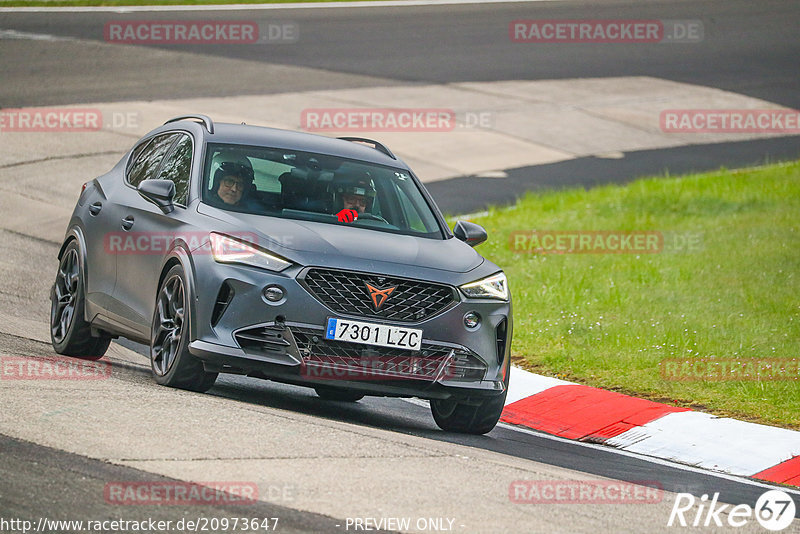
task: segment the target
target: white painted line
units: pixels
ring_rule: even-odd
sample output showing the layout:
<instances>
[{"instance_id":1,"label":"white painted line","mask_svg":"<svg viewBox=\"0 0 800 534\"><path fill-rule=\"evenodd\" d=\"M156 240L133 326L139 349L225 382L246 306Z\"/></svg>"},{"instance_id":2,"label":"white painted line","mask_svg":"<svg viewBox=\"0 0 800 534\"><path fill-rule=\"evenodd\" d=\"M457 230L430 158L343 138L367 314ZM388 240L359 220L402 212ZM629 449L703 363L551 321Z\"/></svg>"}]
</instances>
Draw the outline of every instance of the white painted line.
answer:
<instances>
[{"instance_id":1,"label":"white painted line","mask_svg":"<svg viewBox=\"0 0 800 534\"><path fill-rule=\"evenodd\" d=\"M6 39L17 40L27 40L50 41L57 41L74 40L67 37L60 37L52 35L17 31L15 30L4 30L0 29L0 40Z\"/></svg>"},{"instance_id":2,"label":"white painted line","mask_svg":"<svg viewBox=\"0 0 800 534\"><path fill-rule=\"evenodd\" d=\"M535 436L542 438L592 449L599 450L638 459L646 462L722 479L766 489L775 489L777 485L767 483L726 473L712 471L702 468L684 464L627 450L618 449L599 444L577 441L552 435L506 423L497 423L500 427ZM800 490L792 489L786 486L779 486L782 491L800 497Z\"/></svg>"},{"instance_id":3,"label":"white painted line","mask_svg":"<svg viewBox=\"0 0 800 534\"><path fill-rule=\"evenodd\" d=\"M697 467L679 462L675 460L661 458L644 453L612 447L606 445L564 438L536 430L506 423L496 423L499 427L541 438L586 448L634 458L641 461L672 468L740 483L766 489L775 489L776 485L748 478L742 478L748 475L736 475L717 471L713 471L706 467ZM415 398L401 400L426 408L430 406L428 401ZM800 491L781 485L781 490L800 497ZM698 413L696 412L684 412L688 413Z\"/></svg>"},{"instance_id":4,"label":"white painted line","mask_svg":"<svg viewBox=\"0 0 800 534\"><path fill-rule=\"evenodd\" d=\"M130 6L81 6L59 7L8 7L0 8L0 12L101 12L124 13L132 12L223 11L264 10L281 10L343 8L393 7L455 5L514 3L529 3L552 2L558 0L380 0L369 2L348 1L338 2L306 2L290 4L250 4L196 5Z\"/></svg>"},{"instance_id":5,"label":"white painted line","mask_svg":"<svg viewBox=\"0 0 800 534\"><path fill-rule=\"evenodd\" d=\"M630 451L672 459L698 466L739 475L749 476L774 466L800 454L800 432L726 418L717 417L707 413L690 411L671 413L609 439L606 444Z\"/></svg>"},{"instance_id":6,"label":"white painted line","mask_svg":"<svg viewBox=\"0 0 800 534\"><path fill-rule=\"evenodd\" d=\"M506 400L505 405L509 404L536 394L555 386L560 385L576 385L573 383L554 378L535 374L512 365L509 391ZM429 406L428 401L415 398L411 399L403 399L421 406Z\"/></svg>"},{"instance_id":7,"label":"white painted line","mask_svg":"<svg viewBox=\"0 0 800 534\"><path fill-rule=\"evenodd\" d=\"M506 429L558 442L624 456L637 459L646 462L689 472L700 474L766 489L776 489L775 485L740 476L685 464L669 459L665 459L633 451L611 447L606 444L600 444L578 441L565 438L507 423L500 422L497 426ZM430 402L415 398L403 398L404 401L423 407L428 408ZM795 490L785 486L781 486L781 490L800 497L800 490Z\"/></svg>"},{"instance_id":8,"label":"white painted line","mask_svg":"<svg viewBox=\"0 0 800 534\"><path fill-rule=\"evenodd\" d=\"M738 476L747 477L769 468L800 454L800 432L726 418L722 418L701 412L690 411L671 413L608 440L603 444L588 443L555 436L539 431L505 423L498 424L513 430L563 442L631 456L651 462L740 481L766 488L772 487L767 484L736 478ZM558 385L576 385L567 381L535 374L512 366L512 375L506 405L536 394ZM428 408L429 402L418 399L404 399L414 404Z\"/></svg>"}]
</instances>

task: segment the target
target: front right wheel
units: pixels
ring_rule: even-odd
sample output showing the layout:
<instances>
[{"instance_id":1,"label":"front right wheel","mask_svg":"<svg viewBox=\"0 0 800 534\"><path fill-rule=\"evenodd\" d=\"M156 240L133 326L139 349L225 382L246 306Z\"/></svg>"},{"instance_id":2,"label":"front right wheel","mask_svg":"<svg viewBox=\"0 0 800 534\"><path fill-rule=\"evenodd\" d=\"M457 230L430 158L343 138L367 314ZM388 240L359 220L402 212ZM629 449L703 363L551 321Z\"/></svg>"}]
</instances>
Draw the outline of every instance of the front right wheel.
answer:
<instances>
[{"instance_id":1,"label":"front right wheel","mask_svg":"<svg viewBox=\"0 0 800 534\"><path fill-rule=\"evenodd\" d=\"M155 381L162 385L199 392L204 392L211 388L216 380L218 373L206 372L202 362L189 353L188 347L190 314L188 305L190 301L184 271L180 265L175 265L169 270L159 289L151 330L151 342L150 346L151 366Z\"/></svg>"},{"instance_id":2,"label":"front right wheel","mask_svg":"<svg viewBox=\"0 0 800 534\"><path fill-rule=\"evenodd\" d=\"M509 382L510 370L506 370L507 376L505 382L505 390L502 394L477 401L468 401L432 399L430 403L431 410L434 420L442 430L470 434L485 434L489 432L495 427L501 416L507 395Z\"/></svg>"}]
</instances>

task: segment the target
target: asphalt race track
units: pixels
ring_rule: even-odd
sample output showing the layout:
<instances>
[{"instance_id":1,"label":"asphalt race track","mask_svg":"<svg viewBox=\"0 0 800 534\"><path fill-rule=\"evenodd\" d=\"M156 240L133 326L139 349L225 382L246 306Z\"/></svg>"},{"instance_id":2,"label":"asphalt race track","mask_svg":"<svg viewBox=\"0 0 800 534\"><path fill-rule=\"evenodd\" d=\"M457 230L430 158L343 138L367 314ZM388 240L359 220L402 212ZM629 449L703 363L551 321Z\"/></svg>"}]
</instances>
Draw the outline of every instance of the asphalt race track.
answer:
<instances>
[{"instance_id":1,"label":"asphalt race track","mask_svg":"<svg viewBox=\"0 0 800 534\"><path fill-rule=\"evenodd\" d=\"M104 101L257 94L377 84L450 83L466 81L531 80L625 76L654 76L738 92L794 108L800 106L800 81L796 72L799 44L795 35L798 7L791 1L767 0L755 3L738 0L625 2L605 1L547 2L364 9L236 10L236 19L263 22L297 22L302 36L295 43L270 45L267 50L256 46L160 45L215 58L227 58L315 69L350 76L337 79L263 79L261 85L247 84L244 79L229 79L212 70L202 73L175 66L167 72L155 53L133 49L107 59L105 64L89 65L90 56L59 62L57 51L45 71L26 59L48 61L33 47L11 64L3 63L11 83L4 83L0 95L5 106L66 104L82 101ZM529 47L508 40L508 21L535 17L543 19L627 19L702 20L705 33L700 45L648 45L619 43L611 47L587 47L576 43ZM139 13L7 13L3 14L3 30L13 30L103 42L103 24L110 20L136 20L150 18ZM160 12L158 20L183 20L200 18L183 12ZM229 11L201 11L202 19L232 19ZM49 88L54 79L72 83L55 92ZM151 64L152 70L131 69Z\"/></svg>"},{"instance_id":2,"label":"asphalt race track","mask_svg":"<svg viewBox=\"0 0 800 534\"><path fill-rule=\"evenodd\" d=\"M671 91L664 100L691 94L694 103L720 97L741 106L800 108L800 38L797 34L800 4L789 1L604 1L544 2L383 7L247 10L238 11L74 12L0 11L0 108L98 105L137 112L137 125L88 134L0 132L0 355L45 357L54 355L49 343L49 295L61 239L82 183L109 169L138 137L184 108L242 121L251 112L257 123L298 127L296 115L280 108L298 94L306 95L297 110L318 97L360 108L366 98L408 106L443 107L454 90L466 94L462 109L479 109L494 96L542 90L524 113L550 113L574 106L554 80L594 79L619 101L638 83ZM454 532L720 532L732 529L667 527L676 493L719 494L719 502L752 505L771 486L587 444L568 441L502 424L486 436L463 436L439 431L424 403L372 397L353 404L324 402L308 389L225 375L205 396L159 387L151 380L146 347L122 341L110 350L111 370L107 380L63 381L0 381L0 518L195 520L199 517L279 518L277 532L346 532L353 518L439 519ZM480 147L489 134L502 137L491 149L514 157L492 157L451 168L422 155L418 164L437 177L425 182L445 212L465 213L512 200L527 190L626 182L640 176L749 165L799 157L799 135L701 137L666 143L658 139L638 144L637 134L614 129L606 148L584 147L597 133L577 120L573 133L549 145L536 136L511 134L514 125L500 120L515 113L496 102L497 131L464 133L464 139ZM301 38L291 43L234 46L182 45L121 46L104 42L103 27L108 20L171 20L227 19L296 24ZM700 42L604 45L512 43L508 36L509 21L521 19L614 19L701 20L705 34ZM655 482L664 492L655 504L519 504L508 497L514 480L608 480ZM118 481L175 485L187 481L237 481L258 485L259 500L248 507L219 501L201 506L120 505L107 499L107 486ZM403 155L425 152L417 138L387 135ZM616 120L625 115L624 104L596 104ZM452 143L442 146L443 160L470 152ZM766 532L754 522L736 532ZM800 532L798 520L783 532ZM503 177L487 179L487 169Z\"/></svg>"},{"instance_id":3,"label":"asphalt race track","mask_svg":"<svg viewBox=\"0 0 800 534\"><path fill-rule=\"evenodd\" d=\"M261 28L288 23L297 25L301 37L295 42L242 46L180 45L101 47L105 22L146 19L141 13L3 13L0 29L81 40L75 48L66 41L56 48L46 41L4 41L3 83L0 87L0 103L5 107L60 105L81 102L108 102L283 93L301 91L511 80L545 80L647 76L729 91L795 109L800 108L800 78L797 74L800 43L796 36L797 5L790 1L762 0L758 2L714 0L710 1L649 2L586 1L361 9L320 9L235 11L237 19L258 22ZM610 163L594 157L544 168L505 166L511 177L488 197L482 180L455 177L430 188L444 210L453 214L475 211L493 203L508 203L526 190L580 184L588 185L629 180L641 176L709 170L797 158L800 136L772 137L767 143L749 140L656 150L629 150L623 160ZM514 43L507 37L510 20L529 19L626 19L693 20L703 22L702 41L694 43L618 43L607 45ZM187 20L185 11L159 13L159 20ZM204 11L203 19L229 19L231 11ZM189 53L176 62L158 51ZM52 91L56 79L59 91Z\"/></svg>"}]
</instances>

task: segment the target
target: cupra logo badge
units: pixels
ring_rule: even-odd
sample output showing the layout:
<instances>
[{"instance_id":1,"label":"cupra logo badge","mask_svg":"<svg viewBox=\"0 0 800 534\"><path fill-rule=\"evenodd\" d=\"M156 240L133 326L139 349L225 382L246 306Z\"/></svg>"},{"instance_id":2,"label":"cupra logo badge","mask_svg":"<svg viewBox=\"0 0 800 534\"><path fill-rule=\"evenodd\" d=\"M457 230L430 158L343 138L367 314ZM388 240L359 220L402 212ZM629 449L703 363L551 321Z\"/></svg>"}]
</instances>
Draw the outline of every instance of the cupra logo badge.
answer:
<instances>
[{"instance_id":1,"label":"cupra logo badge","mask_svg":"<svg viewBox=\"0 0 800 534\"><path fill-rule=\"evenodd\" d=\"M391 294L396 288L397 286L388 287L386 288L380 289L374 286L369 283L365 282L366 287L372 300L374 307L376 311L380 310L383 305Z\"/></svg>"}]
</instances>

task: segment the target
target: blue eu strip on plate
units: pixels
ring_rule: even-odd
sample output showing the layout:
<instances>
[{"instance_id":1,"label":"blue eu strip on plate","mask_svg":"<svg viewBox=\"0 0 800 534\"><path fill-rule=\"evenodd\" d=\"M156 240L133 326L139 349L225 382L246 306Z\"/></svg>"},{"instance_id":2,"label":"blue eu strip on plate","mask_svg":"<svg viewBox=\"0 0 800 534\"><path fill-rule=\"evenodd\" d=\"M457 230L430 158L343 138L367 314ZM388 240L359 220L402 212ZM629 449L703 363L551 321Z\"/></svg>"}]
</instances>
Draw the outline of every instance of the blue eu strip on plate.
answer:
<instances>
[{"instance_id":1,"label":"blue eu strip on plate","mask_svg":"<svg viewBox=\"0 0 800 534\"><path fill-rule=\"evenodd\" d=\"M326 339L335 339L335 334L337 322L337 319L333 318L329 318L327 323L326 336L325 334Z\"/></svg>"}]
</instances>

